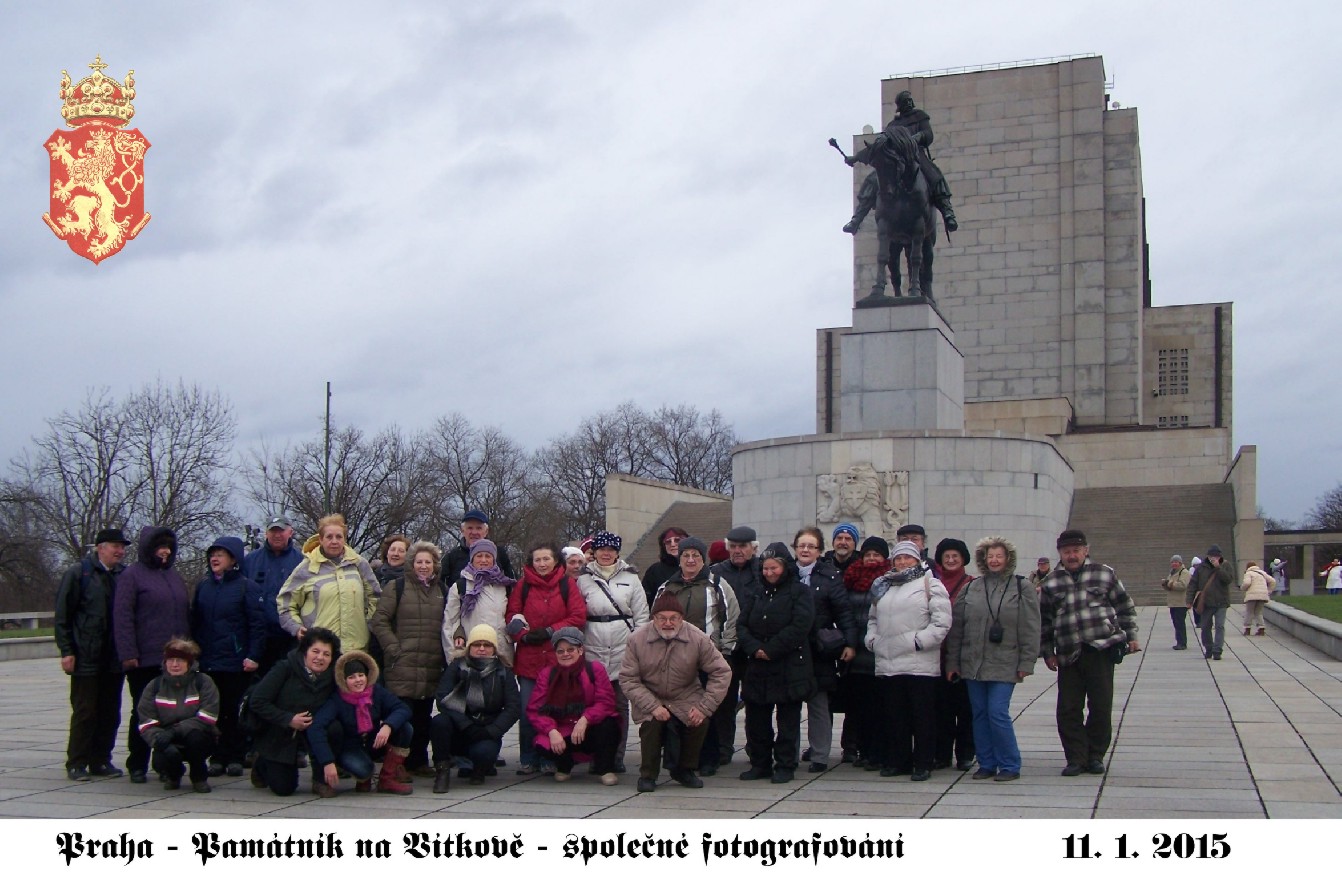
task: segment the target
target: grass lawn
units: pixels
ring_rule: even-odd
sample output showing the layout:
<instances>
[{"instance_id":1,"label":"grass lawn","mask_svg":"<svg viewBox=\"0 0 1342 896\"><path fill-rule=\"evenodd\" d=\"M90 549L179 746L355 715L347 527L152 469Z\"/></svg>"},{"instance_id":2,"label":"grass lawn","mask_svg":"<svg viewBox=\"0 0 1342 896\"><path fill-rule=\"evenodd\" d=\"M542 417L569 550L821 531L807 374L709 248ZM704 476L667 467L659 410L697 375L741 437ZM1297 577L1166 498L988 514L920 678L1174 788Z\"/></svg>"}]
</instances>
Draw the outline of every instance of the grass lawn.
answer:
<instances>
[{"instance_id":1,"label":"grass lawn","mask_svg":"<svg viewBox=\"0 0 1342 896\"><path fill-rule=\"evenodd\" d=\"M0 630L0 638L50 637L54 635L54 630L51 626L46 628L28 629L20 629Z\"/></svg>"},{"instance_id":2,"label":"grass lawn","mask_svg":"<svg viewBox=\"0 0 1342 896\"><path fill-rule=\"evenodd\" d=\"M1336 622L1342 623L1342 595L1325 595L1307 596L1287 596L1274 599L1314 616Z\"/></svg>"}]
</instances>

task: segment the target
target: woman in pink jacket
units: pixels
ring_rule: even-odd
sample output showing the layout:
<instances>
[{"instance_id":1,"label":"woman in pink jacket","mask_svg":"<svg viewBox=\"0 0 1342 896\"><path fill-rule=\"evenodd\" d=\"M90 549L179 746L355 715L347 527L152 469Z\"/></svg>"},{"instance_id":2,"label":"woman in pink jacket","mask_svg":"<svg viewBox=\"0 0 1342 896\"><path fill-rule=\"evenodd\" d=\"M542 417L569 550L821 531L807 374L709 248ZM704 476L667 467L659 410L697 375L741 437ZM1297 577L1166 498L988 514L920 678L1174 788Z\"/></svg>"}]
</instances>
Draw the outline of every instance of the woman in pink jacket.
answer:
<instances>
[{"instance_id":1,"label":"woman in pink jacket","mask_svg":"<svg viewBox=\"0 0 1342 896\"><path fill-rule=\"evenodd\" d=\"M537 679L543 669L555 661L555 653L551 640L556 631L565 627L584 628L586 621L586 603L576 583L566 575L565 568L559 562L560 550L551 543L542 543L532 548L521 578L514 587L508 599L506 633L516 645L514 668L523 705L528 704ZM528 714L524 714L519 728L520 775L535 774L538 770L533 743L536 733L531 727Z\"/></svg>"},{"instance_id":2,"label":"woman in pink jacket","mask_svg":"<svg viewBox=\"0 0 1342 896\"><path fill-rule=\"evenodd\" d=\"M614 771L615 752L620 740L619 720L616 713L614 691L605 668L598 662L584 659L583 632L576 627L562 627L551 638L557 662L541 671L527 706L527 717L535 731L534 746L542 761L554 762L556 782L570 779L575 761L591 760L593 773L599 774L604 785L611 786L618 783L618 776Z\"/></svg>"}]
</instances>

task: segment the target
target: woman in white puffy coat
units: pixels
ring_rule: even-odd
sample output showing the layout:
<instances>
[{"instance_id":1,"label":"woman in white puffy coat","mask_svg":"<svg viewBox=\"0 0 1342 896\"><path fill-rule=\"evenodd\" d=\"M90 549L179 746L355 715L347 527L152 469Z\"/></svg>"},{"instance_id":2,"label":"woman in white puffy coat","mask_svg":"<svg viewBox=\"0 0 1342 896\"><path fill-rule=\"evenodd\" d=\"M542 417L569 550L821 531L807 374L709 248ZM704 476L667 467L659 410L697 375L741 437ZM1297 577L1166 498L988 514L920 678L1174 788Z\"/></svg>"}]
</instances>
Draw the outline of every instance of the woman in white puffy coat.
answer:
<instances>
[{"instance_id":1,"label":"woman in white puffy coat","mask_svg":"<svg viewBox=\"0 0 1342 896\"><path fill-rule=\"evenodd\" d=\"M908 541L897 544L892 560L893 569L873 582L865 645L874 654L883 734L880 775L886 778L910 773L913 781L928 781L935 761L935 685L940 673L940 646L950 629L951 605L946 589L922 564L918 546Z\"/></svg>"},{"instance_id":2,"label":"woman in white puffy coat","mask_svg":"<svg viewBox=\"0 0 1342 896\"><path fill-rule=\"evenodd\" d=\"M588 563L576 580L587 607L584 648L588 658L600 661L607 670L614 690L620 733L615 755L615 772L623 772L629 720L629 704L618 679L628 638L634 630L651 621L647 600L635 568L619 557L622 538L608 531L600 531L593 536L594 559Z\"/></svg>"}]
</instances>

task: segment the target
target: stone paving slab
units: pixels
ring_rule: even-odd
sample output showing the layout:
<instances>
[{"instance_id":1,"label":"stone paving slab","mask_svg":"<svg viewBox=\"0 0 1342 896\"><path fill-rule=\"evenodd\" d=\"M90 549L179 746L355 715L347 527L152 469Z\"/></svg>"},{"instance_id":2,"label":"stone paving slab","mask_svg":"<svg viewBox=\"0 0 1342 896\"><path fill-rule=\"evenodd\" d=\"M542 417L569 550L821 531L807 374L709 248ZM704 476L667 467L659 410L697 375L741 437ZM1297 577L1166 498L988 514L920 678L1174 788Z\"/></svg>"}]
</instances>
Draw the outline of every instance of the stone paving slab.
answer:
<instances>
[{"instance_id":1,"label":"stone paving slab","mask_svg":"<svg viewBox=\"0 0 1342 896\"><path fill-rule=\"evenodd\" d=\"M299 792L285 799L251 787L247 777L214 779L211 795L163 791L159 784L132 785L127 778L78 784L66 780L63 767L69 687L55 660L17 660L4 663L6 686L0 690L0 717L27 721L0 731L0 818L256 818L325 819L366 818L703 818L1152 818L1342 818L1342 664L1273 628L1267 637L1243 638L1230 628L1223 662L1208 662L1196 650L1170 651L1168 614L1155 607L1138 609L1146 650L1125 660L1115 672L1114 741L1105 776L1059 777L1063 757L1055 727L1056 678L1041 665L1016 689L1012 704L1024 765L1021 780L1007 784L971 780L970 774L940 769L924 784L838 765L813 776L801 768L790 785L738 781L741 756L698 790L683 789L663 775L654 794L637 794L633 769L613 788L581 773L568 782L515 775L515 732L504 749L510 765L478 787L456 778L448 795L432 795L430 779L417 779L415 795L353 794L344 780L339 797L323 800L310 793L304 771ZM637 762L636 734L627 761ZM738 746L744 736L743 719L738 725Z\"/></svg>"}]
</instances>

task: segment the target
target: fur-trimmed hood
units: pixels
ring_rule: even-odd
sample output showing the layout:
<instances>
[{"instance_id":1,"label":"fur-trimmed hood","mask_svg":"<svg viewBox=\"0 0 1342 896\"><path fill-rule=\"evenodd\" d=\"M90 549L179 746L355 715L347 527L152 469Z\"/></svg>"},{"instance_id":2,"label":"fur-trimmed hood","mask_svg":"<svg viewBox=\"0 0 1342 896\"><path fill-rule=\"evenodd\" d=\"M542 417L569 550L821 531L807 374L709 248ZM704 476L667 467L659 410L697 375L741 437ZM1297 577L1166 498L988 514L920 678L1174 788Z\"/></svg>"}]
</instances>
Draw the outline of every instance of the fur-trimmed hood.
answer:
<instances>
[{"instance_id":1,"label":"fur-trimmed hood","mask_svg":"<svg viewBox=\"0 0 1342 896\"><path fill-rule=\"evenodd\" d=\"M336 685L340 692L347 693L345 670L346 664L354 660L359 660L367 666L368 690L371 690L378 680L380 673L379 667L369 654L360 650L351 650L342 654L334 663L334 677Z\"/></svg>"},{"instance_id":2,"label":"fur-trimmed hood","mask_svg":"<svg viewBox=\"0 0 1342 896\"><path fill-rule=\"evenodd\" d=\"M1015 547L1009 540L1000 536L988 536L978 541L975 546L974 553L975 564L981 575L989 575L989 570L986 563L986 552L990 547L997 546L1005 548L1007 556L1007 564L1001 575L1009 576L1014 574L1017 566L1017 551Z\"/></svg>"}]
</instances>

